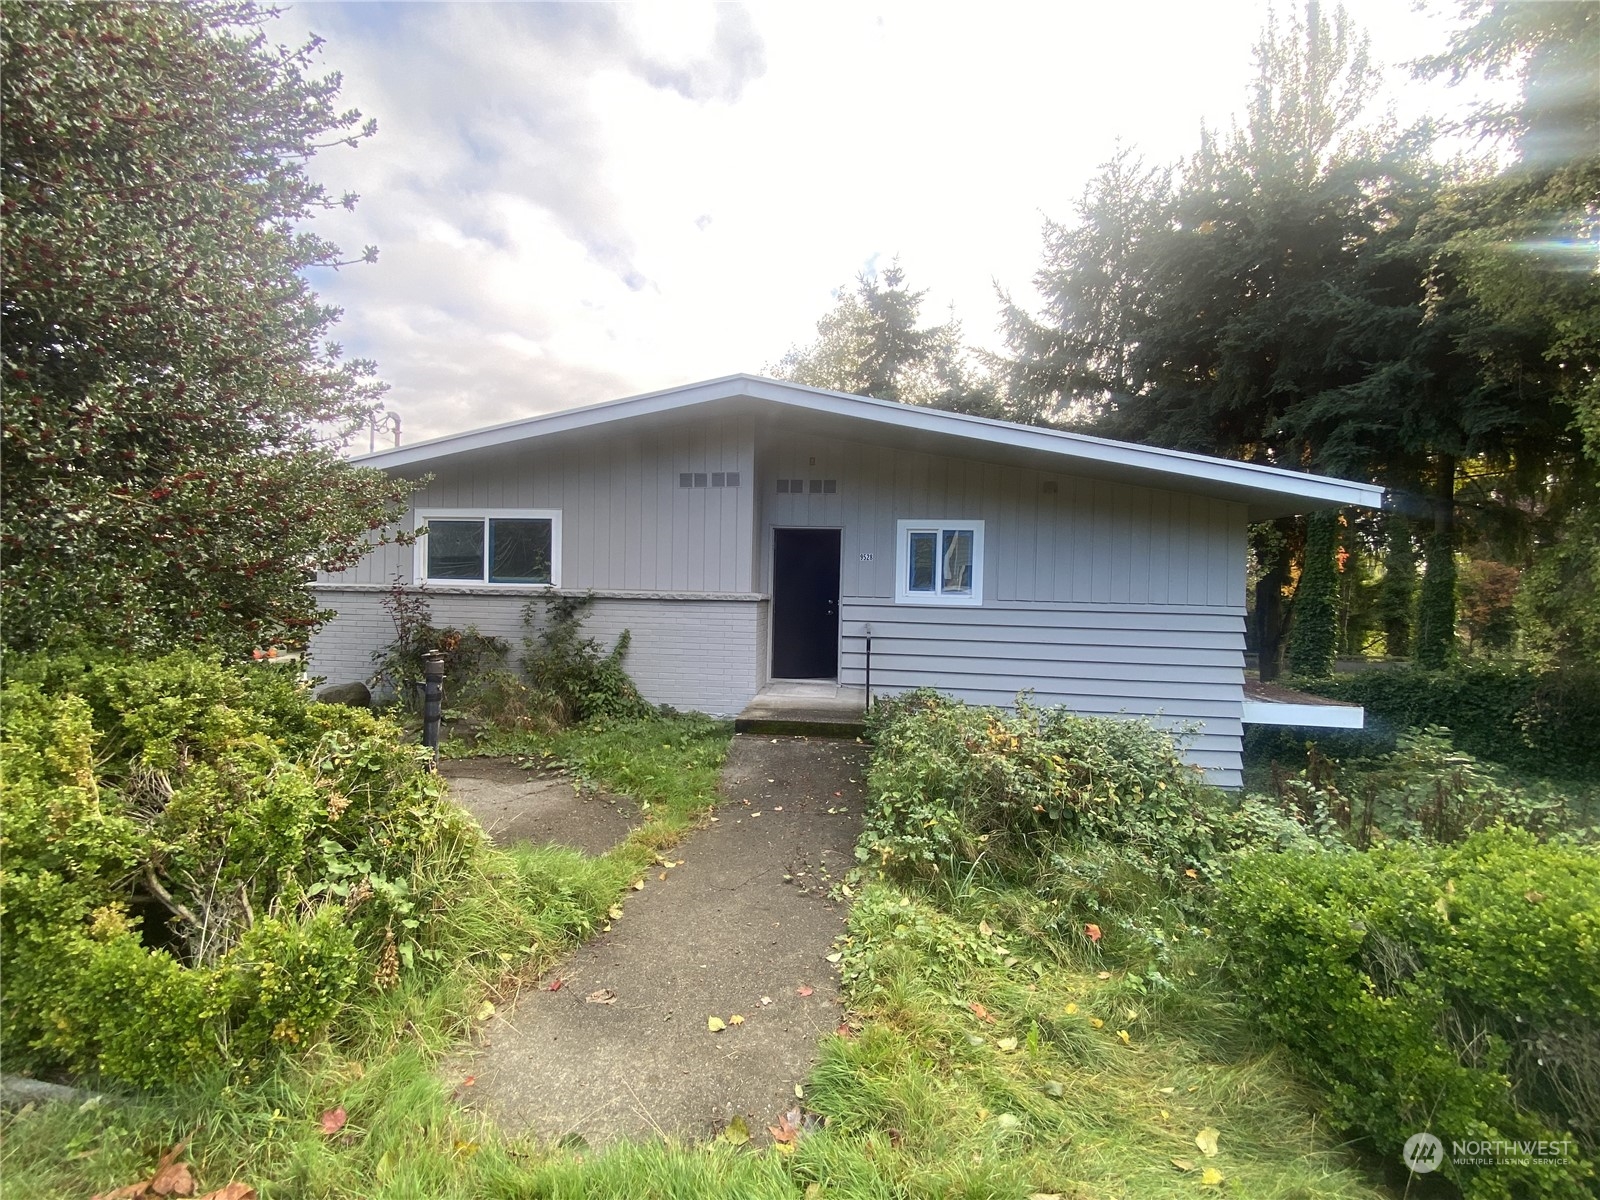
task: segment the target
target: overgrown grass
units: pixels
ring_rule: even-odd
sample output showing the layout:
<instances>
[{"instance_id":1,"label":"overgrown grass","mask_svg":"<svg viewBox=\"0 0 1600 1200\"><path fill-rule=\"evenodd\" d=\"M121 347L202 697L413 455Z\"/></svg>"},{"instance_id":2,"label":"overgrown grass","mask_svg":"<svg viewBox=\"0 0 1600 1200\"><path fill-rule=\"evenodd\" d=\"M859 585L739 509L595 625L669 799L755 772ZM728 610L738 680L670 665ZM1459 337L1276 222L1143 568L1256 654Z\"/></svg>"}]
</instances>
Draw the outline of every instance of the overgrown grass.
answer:
<instances>
[{"instance_id":1,"label":"overgrown grass","mask_svg":"<svg viewBox=\"0 0 1600 1200\"><path fill-rule=\"evenodd\" d=\"M1162 986L1108 963L1097 944L1039 939L1004 918L1034 908L1031 893L971 879L939 894L918 885L872 884L854 908L843 964L860 1032L828 1039L806 1101L829 1125L801 1143L793 1162L798 1183L820 1182L825 1196L1024 1197L1040 1192L1074 1196L1171 1197L1204 1194L1207 1183L1250 1197L1360 1197L1386 1194L1316 1127L1311 1103L1278 1055L1262 1048L1239 1016L1218 976L1216 948L1196 948L1174 970L1185 979ZM1218 1154L1207 1158L1193 1139L1207 1127L1218 1130Z\"/></svg>"},{"instance_id":2,"label":"overgrown grass","mask_svg":"<svg viewBox=\"0 0 1600 1200\"><path fill-rule=\"evenodd\" d=\"M507 1138L454 1100L438 1066L489 1004L501 1004L592 928L618 894L712 805L729 730L700 718L653 718L546 735L501 736L475 748L561 764L590 785L638 797L649 820L614 851L594 859L565 848L521 848L495 855L503 901L539 913L539 934L523 955L458 971L432 987L402 986L363 1009L353 1034L251 1080L206 1079L180 1093L79 1108L58 1104L7 1116L0 1160L8 1197L84 1196L144 1177L165 1148L186 1138L202 1190L242 1178L269 1200L281 1197L506 1197L772 1200L966 1197L1021 1200L1039 1191L1080 1198L1193 1196L1213 1191L1256 1197L1358 1197L1384 1194L1316 1128L1311 1106L1280 1057L1261 1049L1220 982L1220 952L1204 929L1190 927L1169 886L1120 863L1062 862L1046 891L1014 885L986 862L916 884L867 883L854 907L842 965L853 1014L846 1032L826 1037L802 1104L820 1120L793 1151L642 1141L595 1152ZM495 945L501 918L487 900L456 915L462 937ZM333 1137L321 1133L319 1114L343 1105L349 1123ZM1217 1157L1205 1157L1193 1137L1207 1127L1219 1130ZM1099 921L1099 943L1075 933L1082 919ZM1214 1189L1205 1185L1207 1167L1223 1176Z\"/></svg>"},{"instance_id":3,"label":"overgrown grass","mask_svg":"<svg viewBox=\"0 0 1600 1200\"><path fill-rule=\"evenodd\" d=\"M264 1197L473 1197L780 1196L794 1192L783 1165L721 1146L695 1150L664 1144L622 1146L600 1156L508 1140L456 1104L438 1070L441 1059L485 1017L596 927L618 895L712 806L730 729L705 717L659 717L601 723L548 736L520 734L479 746L476 753L514 753L570 769L584 784L633 796L647 818L620 846L597 858L563 847L515 847L483 856L494 886L473 888L443 915L451 944L507 949L464 959L453 971L424 985L414 975L347 1012L341 1039L323 1043L300 1057L280 1059L258 1077L207 1076L175 1092L156 1085L148 1096L119 1096L78 1108L57 1103L0 1116L0 1169L7 1197L82 1197L145 1178L166 1148L183 1140L203 1190L241 1178ZM321 1133L320 1113L343 1106L349 1122L333 1137Z\"/></svg>"}]
</instances>

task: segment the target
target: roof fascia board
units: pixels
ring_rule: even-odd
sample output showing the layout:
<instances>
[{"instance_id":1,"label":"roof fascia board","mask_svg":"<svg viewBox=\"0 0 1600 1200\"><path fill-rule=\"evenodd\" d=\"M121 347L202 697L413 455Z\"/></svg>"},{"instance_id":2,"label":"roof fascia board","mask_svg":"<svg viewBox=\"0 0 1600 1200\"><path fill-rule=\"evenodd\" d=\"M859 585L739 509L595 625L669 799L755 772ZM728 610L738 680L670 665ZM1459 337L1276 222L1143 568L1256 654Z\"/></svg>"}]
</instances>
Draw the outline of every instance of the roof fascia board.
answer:
<instances>
[{"instance_id":1,"label":"roof fascia board","mask_svg":"<svg viewBox=\"0 0 1600 1200\"><path fill-rule=\"evenodd\" d=\"M747 397L809 412L819 412L976 442L1002 445L1080 461L1111 464L1167 478L1180 489L1197 480L1271 497L1381 509L1384 490L1373 485L1184 452L1115 441L1072 432L1034 428L985 418L906 405L742 374L530 418L353 458L354 464L392 470L526 439L585 429L635 417L666 413L717 400Z\"/></svg>"}]
</instances>

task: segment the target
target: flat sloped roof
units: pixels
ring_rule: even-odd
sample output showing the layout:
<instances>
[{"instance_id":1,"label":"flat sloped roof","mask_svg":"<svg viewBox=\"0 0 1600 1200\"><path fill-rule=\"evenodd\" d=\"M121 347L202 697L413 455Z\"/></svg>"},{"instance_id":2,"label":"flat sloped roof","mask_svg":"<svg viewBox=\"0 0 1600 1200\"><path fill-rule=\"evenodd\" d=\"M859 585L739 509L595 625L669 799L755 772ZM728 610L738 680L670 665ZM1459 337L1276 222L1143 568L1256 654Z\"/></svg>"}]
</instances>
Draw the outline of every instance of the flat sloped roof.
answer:
<instances>
[{"instance_id":1,"label":"flat sloped roof","mask_svg":"<svg viewBox=\"0 0 1600 1200\"><path fill-rule=\"evenodd\" d=\"M739 374L612 401L528 418L355 457L353 463L382 469L423 468L445 459L632 420L675 413L706 404L744 401L779 412L789 410L861 422L882 434L898 430L921 441L967 442L966 454L1000 451L1044 462L1061 471L1234 500L1249 505L1252 520L1333 507L1383 507L1383 489L1370 484L875 399L744 374Z\"/></svg>"}]
</instances>

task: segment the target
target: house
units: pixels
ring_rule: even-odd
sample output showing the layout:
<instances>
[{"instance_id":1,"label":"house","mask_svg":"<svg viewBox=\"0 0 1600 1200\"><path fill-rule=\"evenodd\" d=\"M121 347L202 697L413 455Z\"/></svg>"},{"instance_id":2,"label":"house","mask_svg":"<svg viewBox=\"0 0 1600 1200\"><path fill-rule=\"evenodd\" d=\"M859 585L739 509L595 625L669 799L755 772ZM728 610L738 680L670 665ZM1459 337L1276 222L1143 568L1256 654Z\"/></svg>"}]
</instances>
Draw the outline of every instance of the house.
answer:
<instances>
[{"instance_id":1,"label":"house","mask_svg":"<svg viewBox=\"0 0 1600 1200\"><path fill-rule=\"evenodd\" d=\"M631 630L630 672L649 701L734 715L776 681L807 680L862 696L869 670L874 694L930 685L973 702L1009 704L1020 689L1083 713L1144 715L1193 731L1186 754L1221 785L1238 786L1241 765L1247 524L1316 509L1380 506L1382 490L1363 484L836 393L747 375L737 375L368 454L357 462L430 482L415 495L409 521L425 533L412 545L378 547L355 568L317 581L321 602L338 613L311 641L310 670L335 681L364 678L395 631L381 603L394 578L426 585L436 620L521 640L524 601L545 588L595 594L586 629L605 640ZM1254 719L1272 720L1270 702L1251 700Z\"/></svg>"}]
</instances>

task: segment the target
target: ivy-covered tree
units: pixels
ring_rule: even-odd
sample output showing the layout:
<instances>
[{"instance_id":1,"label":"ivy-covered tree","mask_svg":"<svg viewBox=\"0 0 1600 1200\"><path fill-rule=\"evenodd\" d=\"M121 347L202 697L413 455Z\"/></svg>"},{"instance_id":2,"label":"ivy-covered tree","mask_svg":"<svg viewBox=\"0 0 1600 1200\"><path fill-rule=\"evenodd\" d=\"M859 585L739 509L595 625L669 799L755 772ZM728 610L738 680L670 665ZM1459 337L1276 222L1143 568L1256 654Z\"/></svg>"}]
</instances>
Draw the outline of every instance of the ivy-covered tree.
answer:
<instances>
[{"instance_id":1,"label":"ivy-covered tree","mask_svg":"<svg viewBox=\"0 0 1600 1200\"><path fill-rule=\"evenodd\" d=\"M807 385L883 399L985 415L998 415L995 388L977 367L962 341L960 325L953 317L942 325L921 325L921 308L926 292L908 289L904 272L896 260L881 274L861 274L853 291L842 291L834 308L817 322L817 339L808 345L792 347L779 362L766 368L771 375Z\"/></svg>"},{"instance_id":2,"label":"ivy-covered tree","mask_svg":"<svg viewBox=\"0 0 1600 1200\"><path fill-rule=\"evenodd\" d=\"M1289 643L1288 657L1291 673L1302 678L1323 678L1332 673L1338 643L1338 562L1340 515L1336 510L1313 513L1308 518L1302 573L1296 592L1293 622Z\"/></svg>"},{"instance_id":3,"label":"ivy-covered tree","mask_svg":"<svg viewBox=\"0 0 1600 1200\"><path fill-rule=\"evenodd\" d=\"M370 363L346 360L328 338L339 311L320 303L305 276L343 264L337 248L307 229L315 213L356 198L332 199L306 172L318 149L355 144L374 129L335 105L339 78L313 74L317 42L294 50L273 45L261 29L267 13L248 1L190 0L184 3L42 4L4 0L0 50L4 281L0 328L4 389L4 489L0 523L4 641L12 649L76 639L137 648L202 641L234 652L302 633L318 619L308 584L312 571L350 566L402 509L407 485L344 463L336 451L339 434L366 419L380 392Z\"/></svg>"}]
</instances>

